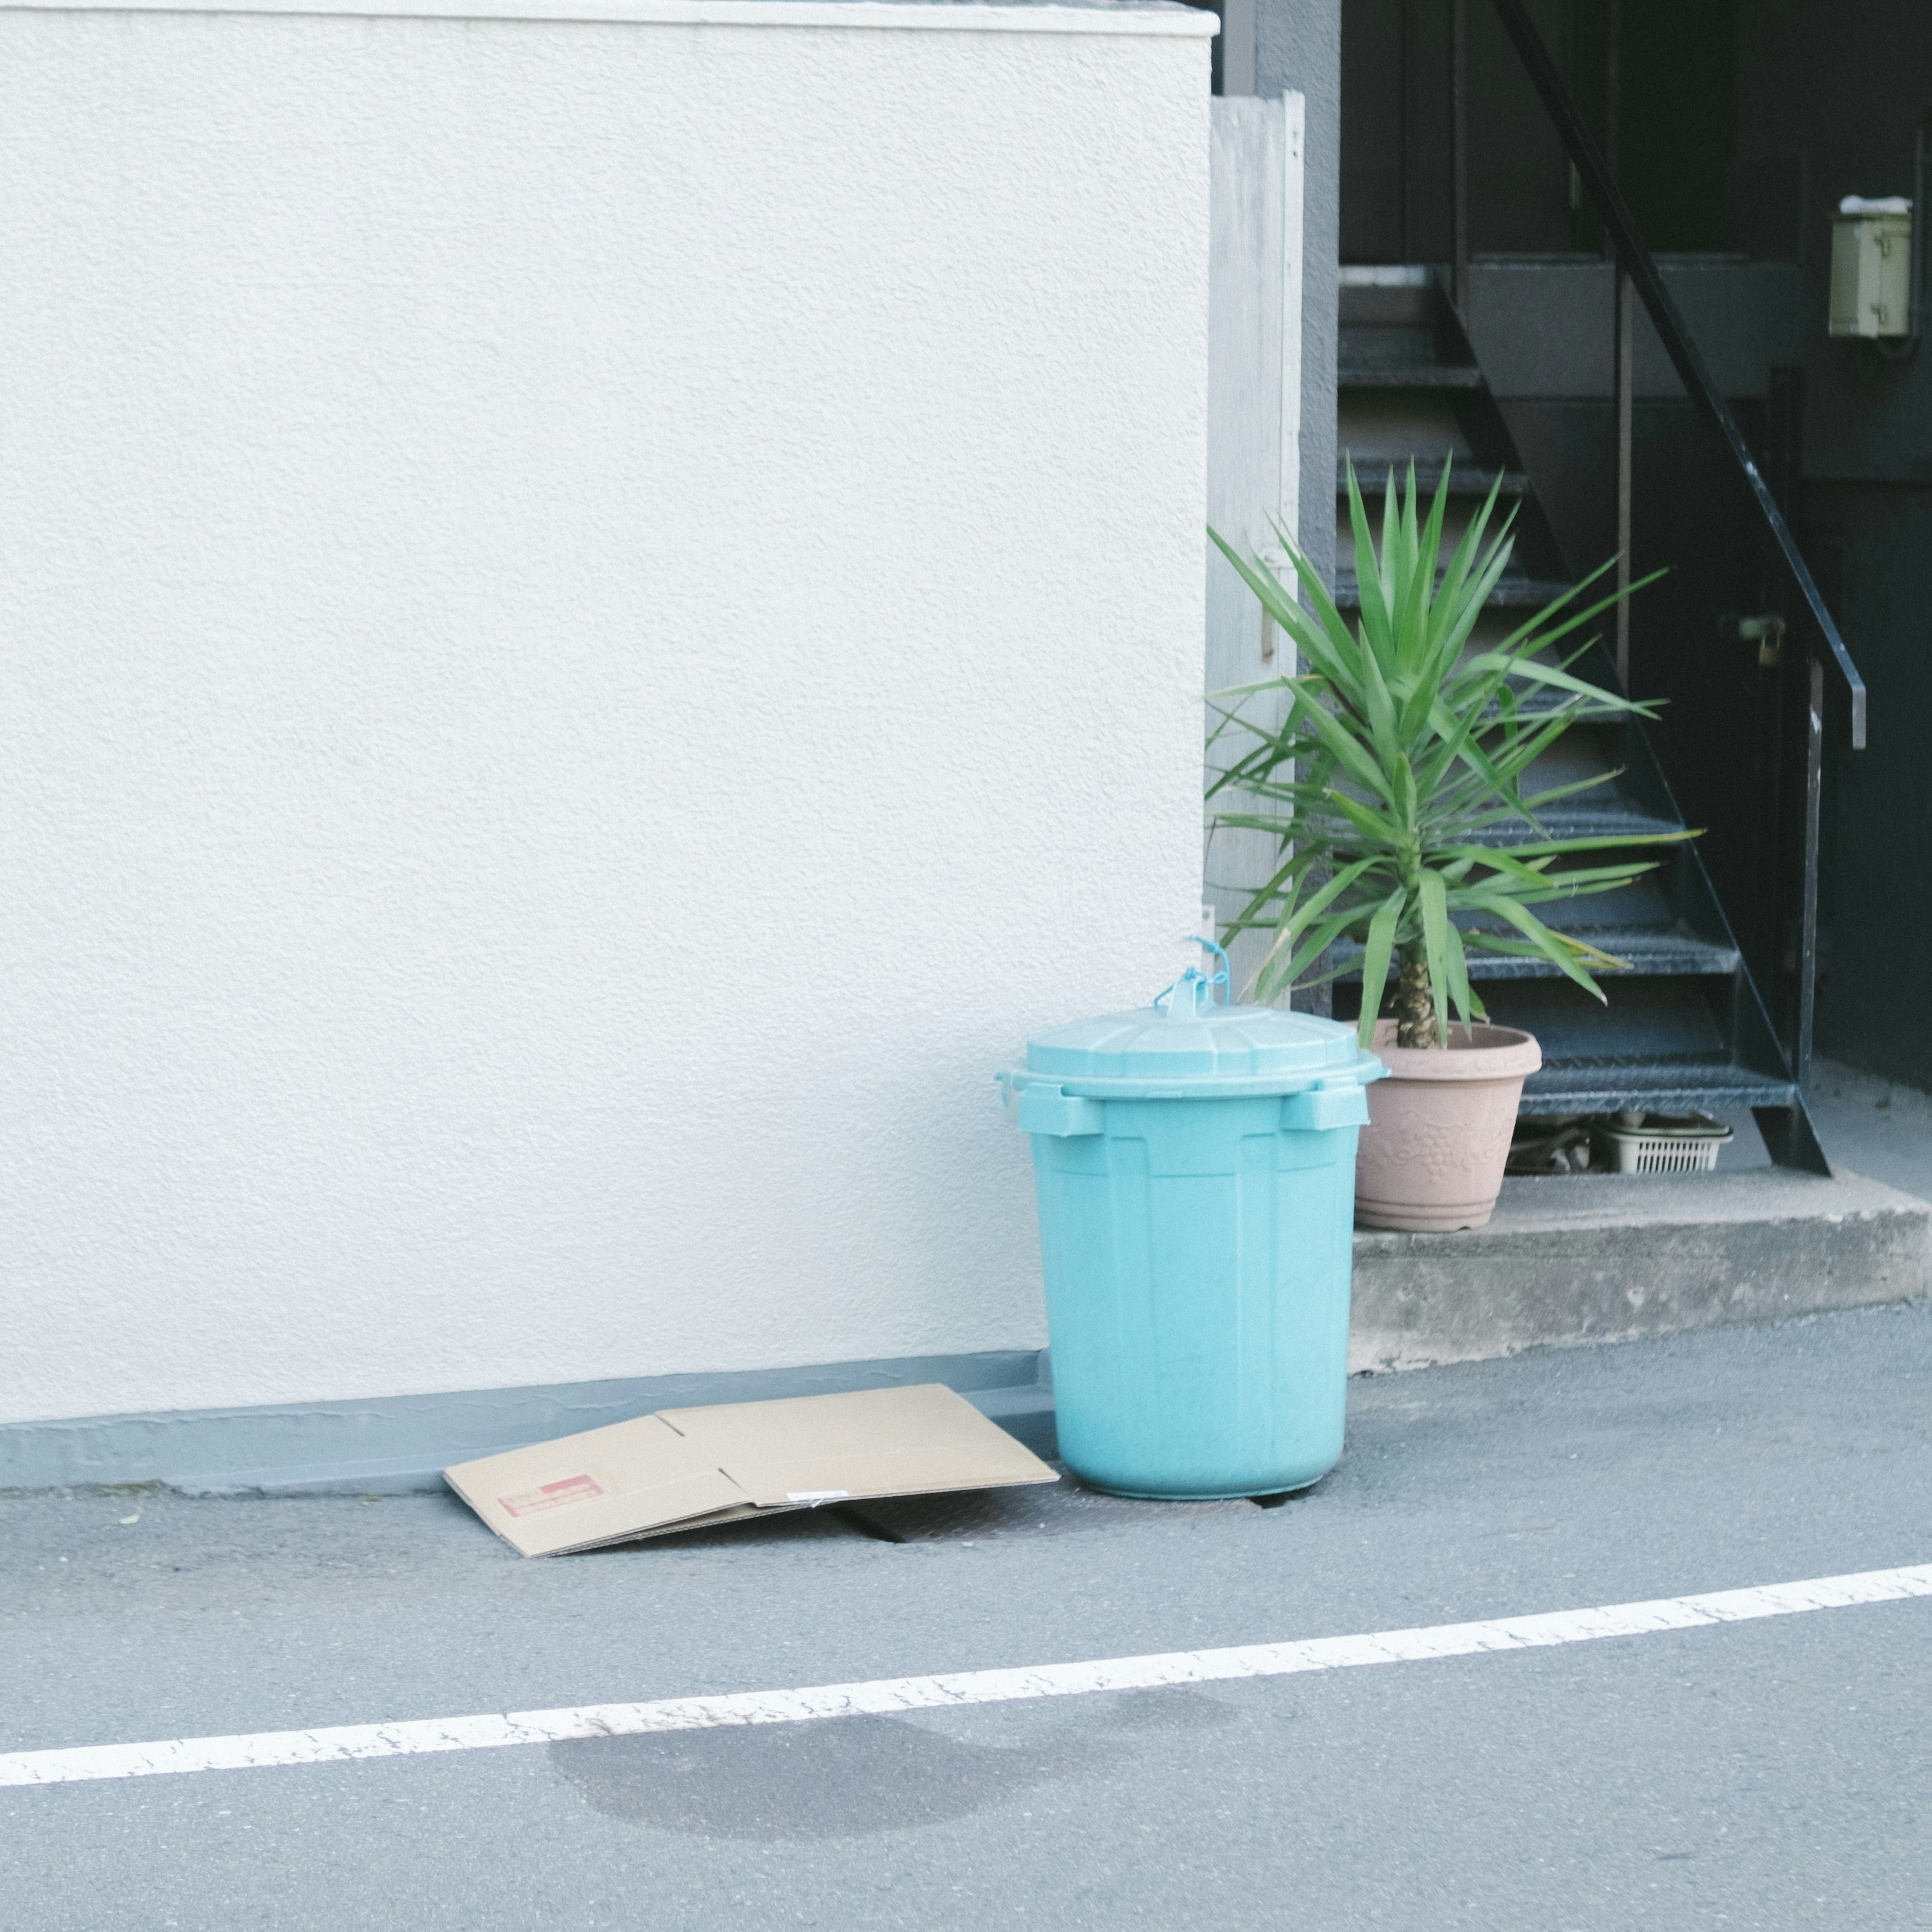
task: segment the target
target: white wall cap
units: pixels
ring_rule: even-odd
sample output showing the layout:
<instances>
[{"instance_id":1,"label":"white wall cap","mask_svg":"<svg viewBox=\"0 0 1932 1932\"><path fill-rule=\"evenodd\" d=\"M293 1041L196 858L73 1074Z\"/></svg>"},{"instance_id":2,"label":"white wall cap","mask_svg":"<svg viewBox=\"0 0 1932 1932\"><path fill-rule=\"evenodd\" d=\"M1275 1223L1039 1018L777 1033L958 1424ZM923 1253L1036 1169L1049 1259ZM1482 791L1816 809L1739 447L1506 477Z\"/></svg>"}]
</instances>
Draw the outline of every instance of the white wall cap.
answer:
<instances>
[{"instance_id":1,"label":"white wall cap","mask_svg":"<svg viewBox=\"0 0 1932 1932\"><path fill-rule=\"evenodd\" d=\"M0 10L40 13L146 13L554 21L563 22L914 30L1207 38L1219 32L1218 16L1172 0L1019 0L1019 4L976 4L974 0L66 0L53 5L0 0Z\"/></svg>"}]
</instances>

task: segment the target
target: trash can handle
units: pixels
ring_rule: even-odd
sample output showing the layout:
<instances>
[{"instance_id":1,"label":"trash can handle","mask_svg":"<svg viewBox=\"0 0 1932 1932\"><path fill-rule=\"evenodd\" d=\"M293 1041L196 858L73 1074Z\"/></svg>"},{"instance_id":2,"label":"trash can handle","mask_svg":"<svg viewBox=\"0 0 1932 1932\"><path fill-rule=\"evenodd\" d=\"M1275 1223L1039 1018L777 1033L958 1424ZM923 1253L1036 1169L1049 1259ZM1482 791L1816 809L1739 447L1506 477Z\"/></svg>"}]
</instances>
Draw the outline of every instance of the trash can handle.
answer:
<instances>
[{"instance_id":1,"label":"trash can handle","mask_svg":"<svg viewBox=\"0 0 1932 1932\"><path fill-rule=\"evenodd\" d=\"M1067 1095L1060 1086L1030 1085L1020 1092L1018 1124L1022 1132L1057 1138L1082 1138L1099 1135L1105 1132L1105 1109L1102 1102L1094 1099Z\"/></svg>"},{"instance_id":2,"label":"trash can handle","mask_svg":"<svg viewBox=\"0 0 1932 1932\"><path fill-rule=\"evenodd\" d=\"M1192 1019L1200 1014L1203 988L1208 1005L1213 1005L1214 988L1222 988L1222 1004L1232 1004L1231 969L1226 951L1214 941L1192 935L1187 941L1214 954L1220 959L1220 970L1210 977L1191 965L1185 970L1179 979L1156 996L1152 1004L1155 1010L1164 1010L1169 1019ZM1186 988L1189 995L1184 1008L1174 997Z\"/></svg>"}]
</instances>

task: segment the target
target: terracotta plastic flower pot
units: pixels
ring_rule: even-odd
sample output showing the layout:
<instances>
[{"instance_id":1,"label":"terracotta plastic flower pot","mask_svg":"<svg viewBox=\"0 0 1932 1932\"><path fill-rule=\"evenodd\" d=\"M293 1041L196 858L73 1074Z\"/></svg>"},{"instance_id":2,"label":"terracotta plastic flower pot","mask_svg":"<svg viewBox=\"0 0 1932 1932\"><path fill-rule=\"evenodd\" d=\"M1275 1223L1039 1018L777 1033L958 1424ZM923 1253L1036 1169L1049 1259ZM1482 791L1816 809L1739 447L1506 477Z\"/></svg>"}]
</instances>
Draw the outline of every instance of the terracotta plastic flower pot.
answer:
<instances>
[{"instance_id":1,"label":"terracotta plastic flower pot","mask_svg":"<svg viewBox=\"0 0 1932 1932\"><path fill-rule=\"evenodd\" d=\"M1366 1088L1371 1124L1360 1130L1357 1160L1356 1220L1361 1226L1407 1230L1478 1228L1488 1222L1498 1196L1525 1078L1540 1066L1540 1051L1533 1036L1499 1027L1452 1028L1448 1048L1428 1050L1396 1047L1396 1021L1377 1022L1373 1050L1388 1066L1390 1076Z\"/></svg>"}]
</instances>

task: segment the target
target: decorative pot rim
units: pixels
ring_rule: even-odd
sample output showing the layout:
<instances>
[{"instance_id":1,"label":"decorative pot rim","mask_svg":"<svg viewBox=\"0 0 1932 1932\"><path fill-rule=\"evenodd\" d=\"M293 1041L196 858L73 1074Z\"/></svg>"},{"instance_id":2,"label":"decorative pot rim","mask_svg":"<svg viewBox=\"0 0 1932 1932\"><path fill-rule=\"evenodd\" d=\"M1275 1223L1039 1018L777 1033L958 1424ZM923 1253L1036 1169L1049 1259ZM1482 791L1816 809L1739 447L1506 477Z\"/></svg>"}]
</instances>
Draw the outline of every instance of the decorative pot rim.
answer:
<instances>
[{"instance_id":1,"label":"decorative pot rim","mask_svg":"<svg viewBox=\"0 0 1932 1932\"><path fill-rule=\"evenodd\" d=\"M1398 1022L1388 1018L1376 1022L1373 1052L1384 1063L1392 1078L1403 1081L1468 1084L1523 1078L1537 1071L1542 1064L1540 1046L1532 1034L1517 1029L1479 1024L1468 1030L1453 1026L1447 1048L1402 1048L1394 1044Z\"/></svg>"}]
</instances>

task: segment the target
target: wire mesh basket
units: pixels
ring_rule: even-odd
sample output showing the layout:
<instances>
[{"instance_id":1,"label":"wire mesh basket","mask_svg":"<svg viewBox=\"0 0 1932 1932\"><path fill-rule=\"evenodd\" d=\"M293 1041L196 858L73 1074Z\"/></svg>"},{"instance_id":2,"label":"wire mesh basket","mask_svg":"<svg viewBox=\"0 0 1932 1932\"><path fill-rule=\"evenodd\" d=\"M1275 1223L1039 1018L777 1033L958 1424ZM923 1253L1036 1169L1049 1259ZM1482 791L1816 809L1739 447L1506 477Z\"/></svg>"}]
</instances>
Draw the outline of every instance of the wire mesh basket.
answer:
<instances>
[{"instance_id":1,"label":"wire mesh basket","mask_svg":"<svg viewBox=\"0 0 1932 1932\"><path fill-rule=\"evenodd\" d=\"M1700 1112L1684 1118L1627 1112L1599 1120L1595 1130L1602 1170L1622 1174L1664 1174L1711 1172L1716 1168L1720 1150L1734 1138L1732 1127Z\"/></svg>"}]
</instances>

